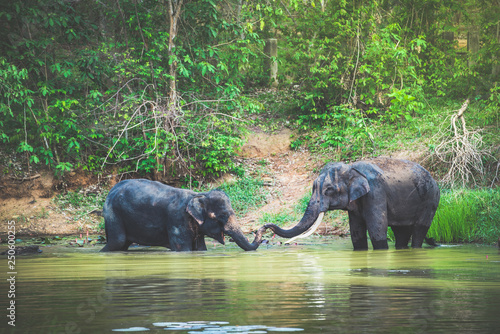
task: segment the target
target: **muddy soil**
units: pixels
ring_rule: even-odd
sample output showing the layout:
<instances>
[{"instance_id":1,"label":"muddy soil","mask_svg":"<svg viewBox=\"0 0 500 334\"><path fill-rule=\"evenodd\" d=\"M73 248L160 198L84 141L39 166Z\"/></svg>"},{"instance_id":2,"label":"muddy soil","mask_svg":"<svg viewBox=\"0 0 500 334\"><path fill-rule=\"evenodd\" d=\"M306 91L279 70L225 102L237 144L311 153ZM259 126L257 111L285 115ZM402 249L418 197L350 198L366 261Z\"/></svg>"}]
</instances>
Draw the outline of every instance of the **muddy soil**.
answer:
<instances>
[{"instance_id":1,"label":"muddy soil","mask_svg":"<svg viewBox=\"0 0 500 334\"><path fill-rule=\"evenodd\" d=\"M103 187L106 183L110 183L107 179L103 181L93 175L79 171L70 172L64 179L57 178L49 171L38 171L29 175L14 177L6 175L0 178L0 237L6 235L8 222L15 221L16 231L17 236L71 235L87 231L95 232L96 226L91 219L79 221L70 214L59 209L54 202L56 196L66 191L70 191L94 189Z\"/></svg>"}]
</instances>

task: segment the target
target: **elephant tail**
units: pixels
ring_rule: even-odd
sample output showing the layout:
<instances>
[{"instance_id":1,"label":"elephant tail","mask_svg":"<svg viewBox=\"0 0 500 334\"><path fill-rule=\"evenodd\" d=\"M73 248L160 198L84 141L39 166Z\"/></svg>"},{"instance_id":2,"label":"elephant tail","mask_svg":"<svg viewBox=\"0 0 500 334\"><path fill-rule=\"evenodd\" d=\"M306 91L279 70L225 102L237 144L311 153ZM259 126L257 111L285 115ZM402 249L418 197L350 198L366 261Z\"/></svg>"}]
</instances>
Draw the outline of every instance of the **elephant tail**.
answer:
<instances>
[{"instance_id":1,"label":"elephant tail","mask_svg":"<svg viewBox=\"0 0 500 334\"><path fill-rule=\"evenodd\" d=\"M424 239L425 241L429 246L436 247L441 246L434 240L436 239L432 238L425 237Z\"/></svg>"}]
</instances>

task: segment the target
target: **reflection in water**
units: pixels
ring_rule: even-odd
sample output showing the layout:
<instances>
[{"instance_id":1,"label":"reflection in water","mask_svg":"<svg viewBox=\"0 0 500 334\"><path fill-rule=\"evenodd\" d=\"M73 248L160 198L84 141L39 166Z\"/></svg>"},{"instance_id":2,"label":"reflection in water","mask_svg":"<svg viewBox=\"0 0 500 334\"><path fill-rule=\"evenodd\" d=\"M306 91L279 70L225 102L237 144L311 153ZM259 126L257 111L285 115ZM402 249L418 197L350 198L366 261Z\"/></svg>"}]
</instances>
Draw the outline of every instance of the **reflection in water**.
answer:
<instances>
[{"instance_id":1,"label":"reflection in water","mask_svg":"<svg viewBox=\"0 0 500 334\"><path fill-rule=\"evenodd\" d=\"M466 247L378 252L352 252L349 245L339 249L336 245L270 248L248 253L236 249L183 254L167 252L131 252L124 254L62 254L45 252L42 257L19 259L16 297L17 313L16 328L8 328L4 321L0 326L0 333L109 333L115 330L129 331L138 330L152 332L165 331L159 324L175 323L190 327L191 332L207 332L211 326L222 332L240 331L267 332L289 329L303 330L307 333L369 333L406 332L411 333L492 332L500 328L500 255L485 247ZM5 281L0 281L0 291L7 291ZM189 329L171 328L180 333L187 333Z\"/></svg>"}]
</instances>

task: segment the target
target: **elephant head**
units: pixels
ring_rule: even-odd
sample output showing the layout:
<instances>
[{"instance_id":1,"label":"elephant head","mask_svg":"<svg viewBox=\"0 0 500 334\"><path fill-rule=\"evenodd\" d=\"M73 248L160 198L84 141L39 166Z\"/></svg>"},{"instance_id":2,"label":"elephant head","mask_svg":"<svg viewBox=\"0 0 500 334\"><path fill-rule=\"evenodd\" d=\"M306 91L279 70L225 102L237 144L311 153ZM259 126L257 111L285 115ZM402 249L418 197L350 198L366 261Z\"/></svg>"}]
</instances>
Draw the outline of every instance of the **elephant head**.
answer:
<instances>
[{"instance_id":1,"label":"elephant head","mask_svg":"<svg viewBox=\"0 0 500 334\"><path fill-rule=\"evenodd\" d=\"M299 223L290 229L285 230L274 224L265 224L262 229L270 228L273 232L282 237L288 238L292 238L289 242L297 238L305 237L313 233L321 223L323 216L326 211L339 209L346 210L353 205L353 202L370 191L368 180L364 174L351 166L343 163L330 163L324 167L313 183L312 195L305 212Z\"/></svg>"},{"instance_id":2,"label":"elephant head","mask_svg":"<svg viewBox=\"0 0 500 334\"><path fill-rule=\"evenodd\" d=\"M246 251L257 249L261 243L263 231L258 231L253 242L249 243L238 224L228 196L223 191L217 190L213 190L209 192L200 194L192 198L188 204L186 210L200 226L200 231L204 234L224 244L225 242L224 234L230 236L237 244L241 248Z\"/></svg>"}]
</instances>

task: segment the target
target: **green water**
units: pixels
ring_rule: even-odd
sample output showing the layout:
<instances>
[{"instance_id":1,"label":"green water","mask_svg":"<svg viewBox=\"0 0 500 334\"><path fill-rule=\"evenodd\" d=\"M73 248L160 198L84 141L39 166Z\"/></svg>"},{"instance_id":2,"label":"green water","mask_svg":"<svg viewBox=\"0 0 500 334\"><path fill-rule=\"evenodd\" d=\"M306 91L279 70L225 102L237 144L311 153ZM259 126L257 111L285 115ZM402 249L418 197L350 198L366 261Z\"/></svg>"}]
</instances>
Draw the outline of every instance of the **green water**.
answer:
<instances>
[{"instance_id":1,"label":"green water","mask_svg":"<svg viewBox=\"0 0 500 334\"><path fill-rule=\"evenodd\" d=\"M207 252L175 253L158 248L134 249L125 253L98 253L98 248L71 249L63 247L44 248L44 253L37 256L18 256L16 263L16 327L7 325L8 285L5 279L0 281L1 313L0 333L112 333L116 330L142 330L149 333L270 333L287 329L310 333L492 333L500 330L500 253L495 247L471 245L422 249L353 252L349 240L331 240L322 243L313 239L307 245L262 247L254 252L244 252L234 246L210 248ZM3 278L7 272L7 261L3 257L0 262Z\"/></svg>"}]
</instances>

